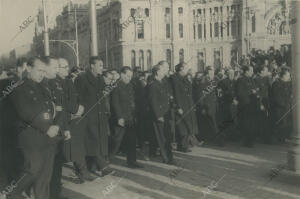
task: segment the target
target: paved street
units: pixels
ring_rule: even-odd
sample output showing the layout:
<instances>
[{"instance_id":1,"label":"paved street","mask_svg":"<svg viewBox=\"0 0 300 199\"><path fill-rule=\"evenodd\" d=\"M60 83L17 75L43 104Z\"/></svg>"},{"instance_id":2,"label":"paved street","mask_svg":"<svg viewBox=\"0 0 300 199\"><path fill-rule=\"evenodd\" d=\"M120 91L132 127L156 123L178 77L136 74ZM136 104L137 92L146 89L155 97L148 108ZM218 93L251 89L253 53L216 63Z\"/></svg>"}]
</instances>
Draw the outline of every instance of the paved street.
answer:
<instances>
[{"instance_id":1,"label":"paved street","mask_svg":"<svg viewBox=\"0 0 300 199\"><path fill-rule=\"evenodd\" d=\"M160 163L159 159L147 162L141 161L146 167L142 170L134 170L124 167L125 163L125 157L117 157L112 166L117 171L113 175L98 179L94 182L90 182L80 185L72 183L74 179L74 175L69 167L65 167L63 181L65 189L64 193L73 199L99 199L103 198L112 199L148 199L152 198L159 199L199 199L203 198L210 199L239 199L291 199L300 198L300 176L296 176L291 172L279 169L278 175L270 180L271 169L286 162L287 146L274 146L258 144L253 148L245 148L236 143L232 143L223 148L208 146L198 148L194 148L192 153L187 154L176 152L175 157L180 166L171 166Z\"/></svg>"}]
</instances>

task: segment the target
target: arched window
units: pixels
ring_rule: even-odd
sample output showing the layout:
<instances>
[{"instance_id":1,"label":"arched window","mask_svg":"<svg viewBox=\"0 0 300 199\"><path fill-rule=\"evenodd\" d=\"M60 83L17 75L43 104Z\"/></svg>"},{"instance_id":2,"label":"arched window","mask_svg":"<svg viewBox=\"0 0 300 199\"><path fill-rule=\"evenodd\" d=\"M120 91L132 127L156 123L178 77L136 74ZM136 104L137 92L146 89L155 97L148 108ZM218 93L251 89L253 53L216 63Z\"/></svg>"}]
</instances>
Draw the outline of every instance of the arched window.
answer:
<instances>
[{"instance_id":1,"label":"arched window","mask_svg":"<svg viewBox=\"0 0 300 199\"><path fill-rule=\"evenodd\" d=\"M184 62L184 49L180 49L179 54L179 62L182 63Z\"/></svg>"},{"instance_id":2,"label":"arched window","mask_svg":"<svg viewBox=\"0 0 300 199\"><path fill-rule=\"evenodd\" d=\"M130 13L131 17L134 17L136 10L133 8L131 8Z\"/></svg>"},{"instance_id":3,"label":"arched window","mask_svg":"<svg viewBox=\"0 0 300 199\"><path fill-rule=\"evenodd\" d=\"M183 9L184 8L180 7L178 9L178 14L183 14Z\"/></svg>"},{"instance_id":4,"label":"arched window","mask_svg":"<svg viewBox=\"0 0 300 199\"><path fill-rule=\"evenodd\" d=\"M149 17L149 8L145 8L145 13L146 17Z\"/></svg>"},{"instance_id":5,"label":"arched window","mask_svg":"<svg viewBox=\"0 0 300 199\"><path fill-rule=\"evenodd\" d=\"M251 19L252 27L252 32L254 33L256 30L256 19L254 14Z\"/></svg>"},{"instance_id":6,"label":"arched window","mask_svg":"<svg viewBox=\"0 0 300 199\"><path fill-rule=\"evenodd\" d=\"M134 68L136 67L136 54L134 50L132 50L131 53L131 67Z\"/></svg>"},{"instance_id":7,"label":"arched window","mask_svg":"<svg viewBox=\"0 0 300 199\"><path fill-rule=\"evenodd\" d=\"M144 69L144 54L143 50L140 50L139 53L139 66L140 66L143 71Z\"/></svg>"},{"instance_id":8,"label":"arched window","mask_svg":"<svg viewBox=\"0 0 300 199\"><path fill-rule=\"evenodd\" d=\"M147 53L147 68L148 70L151 69L152 65L152 54L151 50L148 50Z\"/></svg>"}]
</instances>

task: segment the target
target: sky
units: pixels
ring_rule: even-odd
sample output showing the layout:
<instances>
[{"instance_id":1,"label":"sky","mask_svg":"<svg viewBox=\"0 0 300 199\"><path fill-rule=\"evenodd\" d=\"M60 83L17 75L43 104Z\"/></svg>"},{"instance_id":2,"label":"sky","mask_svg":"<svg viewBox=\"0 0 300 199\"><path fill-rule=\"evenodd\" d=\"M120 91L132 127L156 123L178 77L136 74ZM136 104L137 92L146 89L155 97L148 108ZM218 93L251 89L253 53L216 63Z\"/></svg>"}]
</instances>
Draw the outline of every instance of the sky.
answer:
<instances>
[{"instance_id":1,"label":"sky","mask_svg":"<svg viewBox=\"0 0 300 199\"><path fill-rule=\"evenodd\" d=\"M42 0L0 0L0 56L7 53L11 50L15 48L20 47L24 45L29 45L32 43L32 39L34 35L35 23L37 18L35 16L37 15L39 7L42 7ZM69 0L46 0L47 9L49 20L49 27L54 26L55 22L55 17L60 14L64 5L66 5ZM24 21L31 16L30 20L31 19L35 19L31 24L20 33L20 27ZM73 2L88 2L88 0L73 0Z\"/></svg>"}]
</instances>

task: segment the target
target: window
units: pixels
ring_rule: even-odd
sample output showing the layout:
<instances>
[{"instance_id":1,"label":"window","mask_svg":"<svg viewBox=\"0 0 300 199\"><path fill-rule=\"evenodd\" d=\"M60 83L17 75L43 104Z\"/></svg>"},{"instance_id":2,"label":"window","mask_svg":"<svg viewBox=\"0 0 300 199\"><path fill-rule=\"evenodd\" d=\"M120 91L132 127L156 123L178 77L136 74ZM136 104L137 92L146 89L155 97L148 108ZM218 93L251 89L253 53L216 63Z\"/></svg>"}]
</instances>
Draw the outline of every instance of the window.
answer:
<instances>
[{"instance_id":1,"label":"window","mask_svg":"<svg viewBox=\"0 0 300 199\"><path fill-rule=\"evenodd\" d=\"M136 54L134 50L132 50L131 53L131 66L132 68L136 67Z\"/></svg>"},{"instance_id":2,"label":"window","mask_svg":"<svg viewBox=\"0 0 300 199\"><path fill-rule=\"evenodd\" d=\"M203 30L204 34L204 39L206 39L206 24L204 22L203 28L204 26L204 32Z\"/></svg>"},{"instance_id":3,"label":"window","mask_svg":"<svg viewBox=\"0 0 300 199\"><path fill-rule=\"evenodd\" d=\"M140 66L143 71L144 69L144 54L143 50L140 50L139 53L139 66Z\"/></svg>"},{"instance_id":4,"label":"window","mask_svg":"<svg viewBox=\"0 0 300 199\"><path fill-rule=\"evenodd\" d=\"M184 8L180 7L178 9L178 14L183 14L183 9Z\"/></svg>"},{"instance_id":5,"label":"window","mask_svg":"<svg viewBox=\"0 0 300 199\"><path fill-rule=\"evenodd\" d=\"M138 21L137 24L137 33L138 39L144 39L144 22L142 21Z\"/></svg>"},{"instance_id":6,"label":"window","mask_svg":"<svg viewBox=\"0 0 300 199\"><path fill-rule=\"evenodd\" d=\"M197 11L198 15L201 15L201 9L198 9Z\"/></svg>"},{"instance_id":7,"label":"window","mask_svg":"<svg viewBox=\"0 0 300 199\"><path fill-rule=\"evenodd\" d=\"M196 28L194 23L193 25L193 35L194 41L196 38Z\"/></svg>"},{"instance_id":8,"label":"window","mask_svg":"<svg viewBox=\"0 0 300 199\"><path fill-rule=\"evenodd\" d=\"M251 18L252 30L253 34L256 30L256 18L254 14Z\"/></svg>"},{"instance_id":9,"label":"window","mask_svg":"<svg viewBox=\"0 0 300 199\"><path fill-rule=\"evenodd\" d=\"M169 39L170 37L170 24L166 24L166 38Z\"/></svg>"},{"instance_id":10,"label":"window","mask_svg":"<svg viewBox=\"0 0 300 199\"><path fill-rule=\"evenodd\" d=\"M220 30L221 36L222 37L223 37L223 33L224 27L223 26L223 22L221 22Z\"/></svg>"},{"instance_id":11,"label":"window","mask_svg":"<svg viewBox=\"0 0 300 199\"><path fill-rule=\"evenodd\" d=\"M203 52L198 52L197 56L198 60L197 58L197 63L198 67L197 67L199 72L204 72L205 65L204 61Z\"/></svg>"},{"instance_id":12,"label":"window","mask_svg":"<svg viewBox=\"0 0 300 199\"><path fill-rule=\"evenodd\" d=\"M147 8L145 8L145 13L146 17L149 17L149 9Z\"/></svg>"},{"instance_id":13,"label":"window","mask_svg":"<svg viewBox=\"0 0 300 199\"><path fill-rule=\"evenodd\" d=\"M151 50L148 50L147 53L147 70L150 70L152 66L152 54Z\"/></svg>"},{"instance_id":14,"label":"window","mask_svg":"<svg viewBox=\"0 0 300 199\"><path fill-rule=\"evenodd\" d=\"M235 37L236 35L236 22L234 19L231 23L231 33L232 37Z\"/></svg>"},{"instance_id":15,"label":"window","mask_svg":"<svg viewBox=\"0 0 300 199\"><path fill-rule=\"evenodd\" d=\"M114 19L113 22L113 26L114 32L113 30L114 34L114 39L116 42L119 38L119 27L116 19Z\"/></svg>"},{"instance_id":16,"label":"window","mask_svg":"<svg viewBox=\"0 0 300 199\"><path fill-rule=\"evenodd\" d=\"M179 54L179 62L182 63L184 62L184 49L180 49Z\"/></svg>"},{"instance_id":17,"label":"window","mask_svg":"<svg viewBox=\"0 0 300 199\"><path fill-rule=\"evenodd\" d=\"M198 24L198 39L202 39L202 24Z\"/></svg>"},{"instance_id":18,"label":"window","mask_svg":"<svg viewBox=\"0 0 300 199\"><path fill-rule=\"evenodd\" d=\"M195 10L193 10L193 16L195 16Z\"/></svg>"},{"instance_id":19,"label":"window","mask_svg":"<svg viewBox=\"0 0 300 199\"><path fill-rule=\"evenodd\" d=\"M172 50L168 49L166 51L166 60L168 63L170 67L171 65L171 51Z\"/></svg>"},{"instance_id":20,"label":"window","mask_svg":"<svg viewBox=\"0 0 300 199\"><path fill-rule=\"evenodd\" d=\"M230 32L230 27L229 26L230 22L228 20L227 23L227 27L226 25L227 31L227 35L229 38Z\"/></svg>"},{"instance_id":21,"label":"window","mask_svg":"<svg viewBox=\"0 0 300 199\"><path fill-rule=\"evenodd\" d=\"M214 37L219 37L219 24L217 21L214 25Z\"/></svg>"},{"instance_id":22,"label":"window","mask_svg":"<svg viewBox=\"0 0 300 199\"><path fill-rule=\"evenodd\" d=\"M183 38L183 25L181 22L179 25L179 37L182 38Z\"/></svg>"},{"instance_id":23,"label":"window","mask_svg":"<svg viewBox=\"0 0 300 199\"><path fill-rule=\"evenodd\" d=\"M132 9L131 7L130 12L131 17L134 17L136 11L133 7Z\"/></svg>"},{"instance_id":24,"label":"window","mask_svg":"<svg viewBox=\"0 0 300 199\"><path fill-rule=\"evenodd\" d=\"M238 19L237 24L237 35L240 36L240 19Z\"/></svg>"},{"instance_id":25,"label":"window","mask_svg":"<svg viewBox=\"0 0 300 199\"><path fill-rule=\"evenodd\" d=\"M169 15L170 13L170 8L165 8L165 15Z\"/></svg>"},{"instance_id":26,"label":"window","mask_svg":"<svg viewBox=\"0 0 300 199\"><path fill-rule=\"evenodd\" d=\"M210 38L212 38L212 24L210 22Z\"/></svg>"}]
</instances>

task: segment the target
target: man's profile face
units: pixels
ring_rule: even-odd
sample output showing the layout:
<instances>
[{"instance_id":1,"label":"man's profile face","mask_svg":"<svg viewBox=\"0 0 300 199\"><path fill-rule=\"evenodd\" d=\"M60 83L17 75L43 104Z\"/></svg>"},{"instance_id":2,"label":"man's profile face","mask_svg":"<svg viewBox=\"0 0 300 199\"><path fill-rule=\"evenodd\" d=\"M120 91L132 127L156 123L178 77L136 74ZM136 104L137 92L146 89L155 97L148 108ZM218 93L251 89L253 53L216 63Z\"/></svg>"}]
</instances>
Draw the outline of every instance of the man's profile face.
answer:
<instances>
[{"instance_id":1,"label":"man's profile face","mask_svg":"<svg viewBox=\"0 0 300 199\"><path fill-rule=\"evenodd\" d=\"M28 67L28 70L29 78L35 82L39 83L43 80L45 73L45 65L41 60L37 59L38 60L35 60L33 65L35 66L31 67Z\"/></svg>"},{"instance_id":2,"label":"man's profile face","mask_svg":"<svg viewBox=\"0 0 300 199\"><path fill-rule=\"evenodd\" d=\"M110 73L109 73L105 76L103 76L104 81L106 85L110 85L112 83L113 79L113 75Z\"/></svg>"},{"instance_id":3,"label":"man's profile face","mask_svg":"<svg viewBox=\"0 0 300 199\"><path fill-rule=\"evenodd\" d=\"M250 66L248 71L246 71L246 75L249 77L252 77L253 73L253 68L251 67Z\"/></svg>"},{"instance_id":4,"label":"man's profile face","mask_svg":"<svg viewBox=\"0 0 300 199\"><path fill-rule=\"evenodd\" d=\"M45 69L44 69L46 73L46 76L44 76L48 79L52 79L56 78L57 73L58 75L59 69L59 64L57 60L55 59L50 59L50 63L47 65L45 65Z\"/></svg>"},{"instance_id":5,"label":"man's profile face","mask_svg":"<svg viewBox=\"0 0 300 199\"><path fill-rule=\"evenodd\" d=\"M59 62L58 75L63 78L64 78L68 76L69 72L69 67L68 62L64 59L59 59L58 64Z\"/></svg>"},{"instance_id":6,"label":"man's profile face","mask_svg":"<svg viewBox=\"0 0 300 199\"><path fill-rule=\"evenodd\" d=\"M121 73L121 77L123 82L126 84L127 84L131 81L133 73L131 72L133 71L128 70L124 73Z\"/></svg>"},{"instance_id":7,"label":"man's profile face","mask_svg":"<svg viewBox=\"0 0 300 199\"><path fill-rule=\"evenodd\" d=\"M99 75L102 75L103 71L103 61L101 60L95 60L95 64L93 64L91 65L93 72Z\"/></svg>"}]
</instances>

